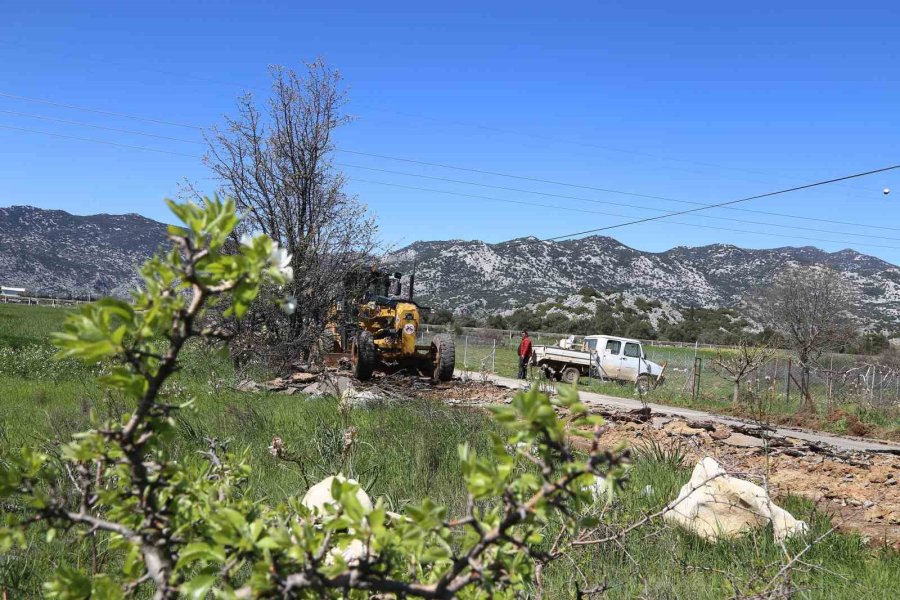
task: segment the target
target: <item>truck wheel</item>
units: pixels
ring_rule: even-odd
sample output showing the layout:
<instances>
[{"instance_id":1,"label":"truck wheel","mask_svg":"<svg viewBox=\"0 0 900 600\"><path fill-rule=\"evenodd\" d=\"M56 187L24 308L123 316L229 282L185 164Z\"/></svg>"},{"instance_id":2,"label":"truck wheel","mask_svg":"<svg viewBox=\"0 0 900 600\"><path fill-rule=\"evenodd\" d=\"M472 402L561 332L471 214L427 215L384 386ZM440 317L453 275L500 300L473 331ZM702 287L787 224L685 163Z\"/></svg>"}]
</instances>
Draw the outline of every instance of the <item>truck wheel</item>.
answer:
<instances>
[{"instance_id":1,"label":"truck wheel","mask_svg":"<svg viewBox=\"0 0 900 600\"><path fill-rule=\"evenodd\" d=\"M438 334L433 338L432 345L432 354L434 357L434 365L433 378L438 381L449 381L452 379L455 367L455 344L453 338L446 334Z\"/></svg>"},{"instance_id":2,"label":"truck wheel","mask_svg":"<svg viewBox=\"0 0 900 600\"><path fill-rule=\"evenodd\" d=\"M358 380L363 381L369 380L372 376L376 365L376 352L374 342L371 334L366 331L361 331L356 337L352 345L351 358L353 369L353 374Z\"/></svg>"},{"instance_id":3,"label":"truck wheel","mask_svg":"<svg viewBox=\"0 0 900 600\"><path fill-rule=\"evenodd\" d=\"M567 367L562 373L562 382L571 385L577 385L579 379L580 373L578 369L573 367Z\"/></svg>"},{"instance_id":4,"label":"truck wheel","mask_svg":"<svg viewBox=\"0 0 900 600\"><path fill-rule=\"evenodd\" d=\"M636 387L640 394L643 395L647 394L652 388L651 380L649 375L644 374L638 377L636 383Z\"/></svg>"}]
</instances>

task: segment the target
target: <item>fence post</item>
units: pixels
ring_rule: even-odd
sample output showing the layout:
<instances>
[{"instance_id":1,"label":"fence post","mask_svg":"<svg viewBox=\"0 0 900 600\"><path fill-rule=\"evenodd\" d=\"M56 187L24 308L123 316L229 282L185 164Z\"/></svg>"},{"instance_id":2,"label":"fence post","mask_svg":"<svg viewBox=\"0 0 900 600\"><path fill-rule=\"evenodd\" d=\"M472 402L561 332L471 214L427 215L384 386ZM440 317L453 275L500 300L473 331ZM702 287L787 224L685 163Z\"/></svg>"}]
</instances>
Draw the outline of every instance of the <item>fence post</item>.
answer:
<instances>
[{"instance_id":1,"label":"fence post","mask_svg":"<svg viewBox=\"0 0 900 600\"><path fill-rule=\"evenodd\" d=\"M789 358L788 360L786 382L785 389L786 399L786 403L789 404L790 402L790 393L792 373L792 359Z\"/></svg>"},{"instance_id":2,"label":"fence post","mask_svg":"<svg viewBox=\"0 0 900 600\"><path fill-rule=\"evenodd\" d=\"M831 354L830 359L830 365L828 374L827 393L827 403L829 412L832 410L833 394L834 362L834 356L835 355Z\"/></svg>"},{"instance_id":3,"label":"fence post","mask_svg":"<svg viewBox=\"0 0 900 600\"><path fill-rule=\"evenodd\" d=\"M492 370L491 368L492 373L496 373L495 363L496 355L496 339L493 340L492 357Z\"/></svg>"},{"instance_id":4,"label":"fence post","mask_svg":"<svg viewBox=\"0 0 900 600\"><path fill-rule=\"evenodd\" d=\"M694 357L694 377L692 393L692 399L695 403L699 397L700 391L700 377L702 369L702 357Z\"/></svg>"},{"instance_id":5,"label":"fence post","mask_svg":"<svg viewBox=\"0 0 900 600\"><path fill-rule=\"evenodd\" d=\"M468 340L468 336L465 336L464 345L464 359L463 363L464 367L464 370L467 370L467 352Z\"/></svg>"}]
</instances>

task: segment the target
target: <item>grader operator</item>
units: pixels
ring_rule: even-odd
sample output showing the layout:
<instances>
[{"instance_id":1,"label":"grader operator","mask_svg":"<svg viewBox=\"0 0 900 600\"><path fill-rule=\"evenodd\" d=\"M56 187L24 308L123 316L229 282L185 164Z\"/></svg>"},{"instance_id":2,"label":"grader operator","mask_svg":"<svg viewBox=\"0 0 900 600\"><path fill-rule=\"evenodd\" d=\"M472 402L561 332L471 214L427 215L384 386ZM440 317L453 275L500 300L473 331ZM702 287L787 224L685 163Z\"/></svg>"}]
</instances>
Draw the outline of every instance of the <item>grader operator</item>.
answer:
<instances>
[{"instance_id":1,"label":"grader operator","mask_svg":"<svg viewBox=\"0 0 900 600\"><path fill-rule=\"evenodd\" d=\"M390 373L406 370L429 376L438 381L447 381L452 378L455 365L455 349L453 339L447 334L436 334L429 344L417 344L422 312L431 309L417 305L413 298L415 276L410 275L405 298L401 294L401 273L386 274L375 269L364 274L356 273L350 276L345 285L345 296L339 309L341 326L330 328L335 335L335 343L339 352L348 353L354 376L360 380L369 380L375 371Z\"/></svg>"}]
</instances>

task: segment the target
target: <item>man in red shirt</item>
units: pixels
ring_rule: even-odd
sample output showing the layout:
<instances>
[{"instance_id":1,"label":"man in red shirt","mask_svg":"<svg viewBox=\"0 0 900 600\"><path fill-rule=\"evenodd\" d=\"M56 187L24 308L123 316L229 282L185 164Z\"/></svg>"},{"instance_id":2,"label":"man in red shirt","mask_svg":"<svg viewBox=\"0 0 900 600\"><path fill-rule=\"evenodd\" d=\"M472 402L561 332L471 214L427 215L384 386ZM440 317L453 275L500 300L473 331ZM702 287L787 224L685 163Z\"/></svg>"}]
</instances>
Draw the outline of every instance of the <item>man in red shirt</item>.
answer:
<instances>
[{"instance_id":1,"label":"man in red shirt","mask_svg":"<svg viewBox=\"0 0 900 600\"><path fill-rule=\"evenodd\" d=\"M526 379L527 366L532 354L532 344L527 331L523 331L522 338L518 351L519 361L519 371L518 375L519 379Z\"/></svg>"}]
</instances>

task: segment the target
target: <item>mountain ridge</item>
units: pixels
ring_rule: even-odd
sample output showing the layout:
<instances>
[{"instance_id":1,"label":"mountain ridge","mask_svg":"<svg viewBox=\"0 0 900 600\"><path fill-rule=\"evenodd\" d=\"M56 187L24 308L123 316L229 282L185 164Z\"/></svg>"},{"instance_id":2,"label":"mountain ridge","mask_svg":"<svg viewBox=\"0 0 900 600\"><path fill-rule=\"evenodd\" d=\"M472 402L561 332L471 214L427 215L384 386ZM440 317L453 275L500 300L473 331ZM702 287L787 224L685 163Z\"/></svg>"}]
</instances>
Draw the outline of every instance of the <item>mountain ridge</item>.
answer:
<instances>
[{"instance_id":1,"label":"mountain ridge","mask_svg":"<svg viewBox=\"0 0 900 600\"><path fill-rule=\"evenodd\" d=\"M647 252L635 249L606 236L593 236L560 242L510 243L489 244L478 240L457 241L416 242L391 254L385 261L401 272L416 270L417 294L424 301L439 307L476 314L506 311L558 296L564 296L584 287L602 291L630 292L646 298L663 300L675 305L714 308L740 306L750 292L769 283L780 269L789 264L828 266L840 271L860 296L856 313L872 322L874 327L896 330L900 311L900 267L849 248L830 253L812 246L747 249L723 243L695 247L679 246L660 252Z\"/></svg>"},{"instance_id":2,"label":"mountain ridge","mask_svg":"<svg viewBox=\"0 0 900 600\"><path fill-rule=\"evenodd\" d=\"M896 331L900 322L900 268L884 260L849 248L829 253L813 246L748 249L721 242L704 246L677 246L661 252L648 252L631 247L605 235L549 242L530 236L494 243L475 240L416 241L385 256L382 263L405 274L416 270L417 298L432 306L473 314L491 314L522 307L589 288L606 292L624 292L677 305L713 308L740 306L750 291L766 285L787 264L831 266L842 273L860 296L856 312L874 327ZM103 214L80 216L63 211L19 205L0 207L0 283L44 294L104 294L125 296L141 282L135 269L166 241L166 224L132 213L121 215Z\"/></svg>"},{"instance_id":3,"label":"mountain ridge","mask_svg":"<svg viewBox=\"0 0 900 600\"><path fill-rule=\"evenodd\" d=\"M4 285L24 287L32 293L43 295L110 295L124 297L141 282L136 269L166 241L166 225L134 213L119 215L105 213L85 216L71 214L61 210L51 210L22 205L0 207L0 281Z\"/></svg>"}]
</instances>

